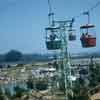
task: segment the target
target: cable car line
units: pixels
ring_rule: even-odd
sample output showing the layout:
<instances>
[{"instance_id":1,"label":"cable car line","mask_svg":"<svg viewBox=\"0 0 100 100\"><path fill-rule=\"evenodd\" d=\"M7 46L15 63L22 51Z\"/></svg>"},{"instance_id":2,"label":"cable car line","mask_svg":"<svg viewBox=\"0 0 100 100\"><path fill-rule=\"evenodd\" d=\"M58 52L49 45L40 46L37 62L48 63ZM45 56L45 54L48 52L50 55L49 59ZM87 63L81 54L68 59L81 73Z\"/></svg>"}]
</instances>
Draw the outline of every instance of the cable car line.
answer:
<instances>
[{"instance_id":1,"label":"cable car line","mask_svg":"<svg viewBox=\"0 0 100 100\"><path fill-rule=\"evenodd\" d=\"M83 15L87 15L88 21L85 25L80 26L80 30L82 31L81 34L82 34L80 38L81 42L83 48L95 47L96 45L96 36L92 36L94 35L92 34L88 31L92 29L90 28L94 29L95 25L90 24L90 12L97 8L99 5L100 7L100 1L99 1L89 9L88 10L81 13L77 16L72 17L75 18L73 19L78 18ZM83 31L84 30L86 31Z\"/></svg>"},{"instance_id":2,"label":"cable car line","mask_svg":"<svg viewBox=\"0 0 100 100\"><path fill-rule=\"evenodd\" d=\"M100 1L98 1L95 5L91 7L89 11L91 11L98 7L100 5Z\"/></svg>"},{"instance_id":3,"label":"cable car line","mask_svg":"<svg viewBox=\"0 0 100 100\"><path fill-rule=\"evenodd\" d=\"M88 21L85 25L80 26L80 30L83 32L81 32L82 34L80 38L81 42L83 48L96 47L96 36L92 36L94 35L90 33L94 33L89 31L91 28L94 29L95 25L90 24L90 11L94 10L94 9L100 5L100 2L97 2L99 3L95 3L97 4L95 5L88 10L89 11L83 12L83 15L87 15Z\"/></svg>"},{"instance_id":4,"label":"cable car line","mask_svg":"<svg viewBox=\"0 0 100 100\"><path fill-rule=\"evenodd\" d=\"M58 55L56 59L57 63L58 65L59 63L59 68L57 70L59 74L57 82L60 83L62 78L63 81L65 90L64 93L65 91L65 100L68 100L68 96L70 91L71 91L70 95L73 96L73 91L72 89L73 85L72 80L68 77L72 75L72 73L70 61L70 51L68 49L68 44L69 46L68 42L74 40L76 40L76 36L74 35L73 34L73 23L75 18L78 17L82 16L83 15L87 15L88 19L88 23L87 23L84 25L80 26L80 30L82 31L81 33L82 34L80 38L82 47L84 48L95 47L96 45L96 37L93 37L93 35L91 35L90 28L94 28L94 25L91 25L89 20L90 19L89 15L90 11L94 10L96 8L100 5L100 1L96 3L97 4L93 6L85 12L80 13L78 16L72 18L72 20L67 20L61 21L63 20L55 21L54 18L54 13L52 12L52 8L50 0L48 0L49 12L48 16L49 18L49 27L45 28L45 32L46 36L45 41L47 49L52 51L55 52L55 50L60 50L60 56ZM68 31L68 35L66 35L67 28L69 29ZM83 30L84 30L86 31L84 33ZM55 24L56 22L57 24L57 25ZM60 60L60 62L57 61ZM60 85L59 88L60 90Z\"/></svg>"},{"instance_id":5,"label":"cable car line","mask_svg":"<svg viewBox=\"0 0 100 100\"><path fill-rule=\"evenodd\" d=\"M89 11L90 12L97 8L99 5L100 7L100 1L99 1L89 9L86 11L80 13L80 14L73 17L74 19L78 18L83 15L87 13L87 15Z\"/></svg>"}]
</instances>

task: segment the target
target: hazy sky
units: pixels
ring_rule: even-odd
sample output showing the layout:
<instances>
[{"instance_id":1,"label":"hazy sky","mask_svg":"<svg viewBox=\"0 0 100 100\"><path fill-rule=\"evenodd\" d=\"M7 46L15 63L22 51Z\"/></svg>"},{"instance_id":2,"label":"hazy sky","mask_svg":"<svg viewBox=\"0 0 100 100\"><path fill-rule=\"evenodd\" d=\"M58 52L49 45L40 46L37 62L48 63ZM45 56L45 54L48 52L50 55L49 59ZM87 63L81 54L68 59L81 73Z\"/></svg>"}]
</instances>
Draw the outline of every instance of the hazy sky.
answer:
<instances>
[{"instance_id":1,"label":"hazy sky","mask_svg":"<svg viewBox=\"0 0 100 100\"><path fill-rule=\"evenodd\" d=\"M45 41L44 37L45 37L44 29L48 24L48 7L47 0L0 0L0 53L4 53L10 50L11 49L16 49L25 53L33 53L35 52L40 53L44 53L47 51L45 45ZM84 11L91 7L92 6L97 2L100 0L51 0L53 8L53 10L55 13L56 19L60 20L67 19L65 20L69 19L74 16L79 15L79 13ZM80 34L79 32L79 28L81 24L86 22L86 17L82 16L76 19L74 26L75 26L76 30L77 40L73 42L70 42L69 49L70 47L71 52L78 52L83 51L81 52L92 51L99 51L100 49L100 44L99 46L100 38L100 27L99 29L100 23L99 21L100 17L100 5L98 8L94 9L91 13L91 22L95 24L96 26L97 45L95 48L87 49L83 49L81 46L79 38Z\"/></svg>"}]
</instances>

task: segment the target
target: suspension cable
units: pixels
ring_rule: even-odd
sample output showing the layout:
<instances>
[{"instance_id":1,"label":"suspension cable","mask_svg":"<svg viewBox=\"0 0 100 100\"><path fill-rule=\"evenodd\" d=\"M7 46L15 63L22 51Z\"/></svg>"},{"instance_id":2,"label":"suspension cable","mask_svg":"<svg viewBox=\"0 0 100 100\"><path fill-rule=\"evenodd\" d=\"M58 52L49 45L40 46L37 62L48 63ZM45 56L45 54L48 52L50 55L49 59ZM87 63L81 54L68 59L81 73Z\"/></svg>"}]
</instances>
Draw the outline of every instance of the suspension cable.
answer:
<instances>
[{"instance_id":1,"label":"suspension cable","mask_svg":"<svg viewBox=\"0 0 100 100\"><path fill-rule=\"evenodd\" d=\"M72 17L75 18L73 19L78 18L83 15L87 14L95 9L99 6L100 6L100 1L99 1L89 9L87 11L83 12L82 11L79 15Z\"/></svg>"},{"instance_id":2,"label":"suspension cable","mask_svg":"<svg viewBox=\"0 0 100 100\"><path fill-rule=\"evenodd\" d=\"M100 1L98 1L95 5L90 8L89 11L91 11L98 7L100 5Z\"/></svg>"}]
</instances>

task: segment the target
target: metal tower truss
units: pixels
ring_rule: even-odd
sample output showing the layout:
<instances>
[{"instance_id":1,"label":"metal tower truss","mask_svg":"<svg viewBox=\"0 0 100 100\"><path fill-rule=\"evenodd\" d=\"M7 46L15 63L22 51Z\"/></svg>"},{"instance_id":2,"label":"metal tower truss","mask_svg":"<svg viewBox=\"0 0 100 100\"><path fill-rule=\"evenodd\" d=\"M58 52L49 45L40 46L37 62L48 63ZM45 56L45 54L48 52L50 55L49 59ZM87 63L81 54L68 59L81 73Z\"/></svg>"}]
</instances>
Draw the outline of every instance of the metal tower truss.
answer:
<instances>
[{"instance_id":1,"label":"metal tower truss","mask_svg":"<svg viewBox=\"0 0 100 100\"><path fill-rule=\"evenodd\" d=\"M69 35L67 30L69 29L71 25L69 24L72 24L73 20L69 20L65 21L57 21L55 22L59 24L59 28L60 36L62 44L61 49L61 56L62 66L60 66L64 68L59 68L63 70L59 71L62 73L60 73L63 79L64 76L65 91L66 95L66 100L68 100L69 89L70 90L71 90L72 84L72 82L70 78L69 80L69 76L71 76L71 71L70 60L68 48L68 42L69 38L68 40Z\"/></svg>"},{"instance_id":2,"label":"metal tower truss","mask_svg":"<svg viewBox=\"0 0 100 100\"><path fill-rule=\"evenodd\" d=\"M49 29L52 35L52 31L54 36L55 36L54 33L55 31L56 33L56 26L58 30L57 36L58 34L59 36L59 38L61 42L61 47L56 49L55 50L60 50L60 58L57 58L60 60L58 72L60 74L58 75L60 79L61 78L62 78L64 83L66 96L66 100L68 100L68 96L70 90L71 90L72 84L72 80L70 79L71 73L70 59L69 54L68 48L68 44L69 38L68 40L69 35L68 31L71 27L73 23L73 18L72 20L58 21L54 21L54 26L51 26L48 28L45 29ZM56 41L56 39L52 40L48 42L52 44L53 43L57 43L53 41ZM55 44L53 44L53 47L53 51L54 49L55 48L57 47L54 47L55 46L57 45ZM48 40L47 42L46 40L46 46L47 44ZM47 49L50 50L51 50L51 48ZM70 92L70 94L71 93L73 92ZM46 34L48 34L47 32ZM61 82L60 80L59 82Z\"/></svg>"}]
</instances>

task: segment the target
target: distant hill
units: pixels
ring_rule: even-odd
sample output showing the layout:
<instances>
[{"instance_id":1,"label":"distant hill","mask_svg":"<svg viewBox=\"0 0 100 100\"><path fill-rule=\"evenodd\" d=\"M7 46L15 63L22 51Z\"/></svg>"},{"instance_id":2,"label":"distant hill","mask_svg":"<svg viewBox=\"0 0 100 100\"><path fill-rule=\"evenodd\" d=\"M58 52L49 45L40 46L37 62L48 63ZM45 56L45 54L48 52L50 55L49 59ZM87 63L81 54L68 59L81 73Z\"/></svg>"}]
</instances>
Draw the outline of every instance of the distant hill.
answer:
<instances>
[{"instance_id":1,"label":"distant hill","mask_svg":"<svg viewBox=\"0 0 100 100\"><path fill-rule=\"evenodd\" d=\"M19 59L21 60L17 62L24 62L22 63L30 62L43 61L49 61L50 60L49 56L51 55L47 55L35 54L23 54L21 59ZM0 55L0 63L6 63L5 59L5 55ZM11 61L10 60L10 62L11 62ZM13 62L13 61L12 60L12 62ZM8 62L7 61L7 63L8 63Z\"/></svg>"}]
</instances>

